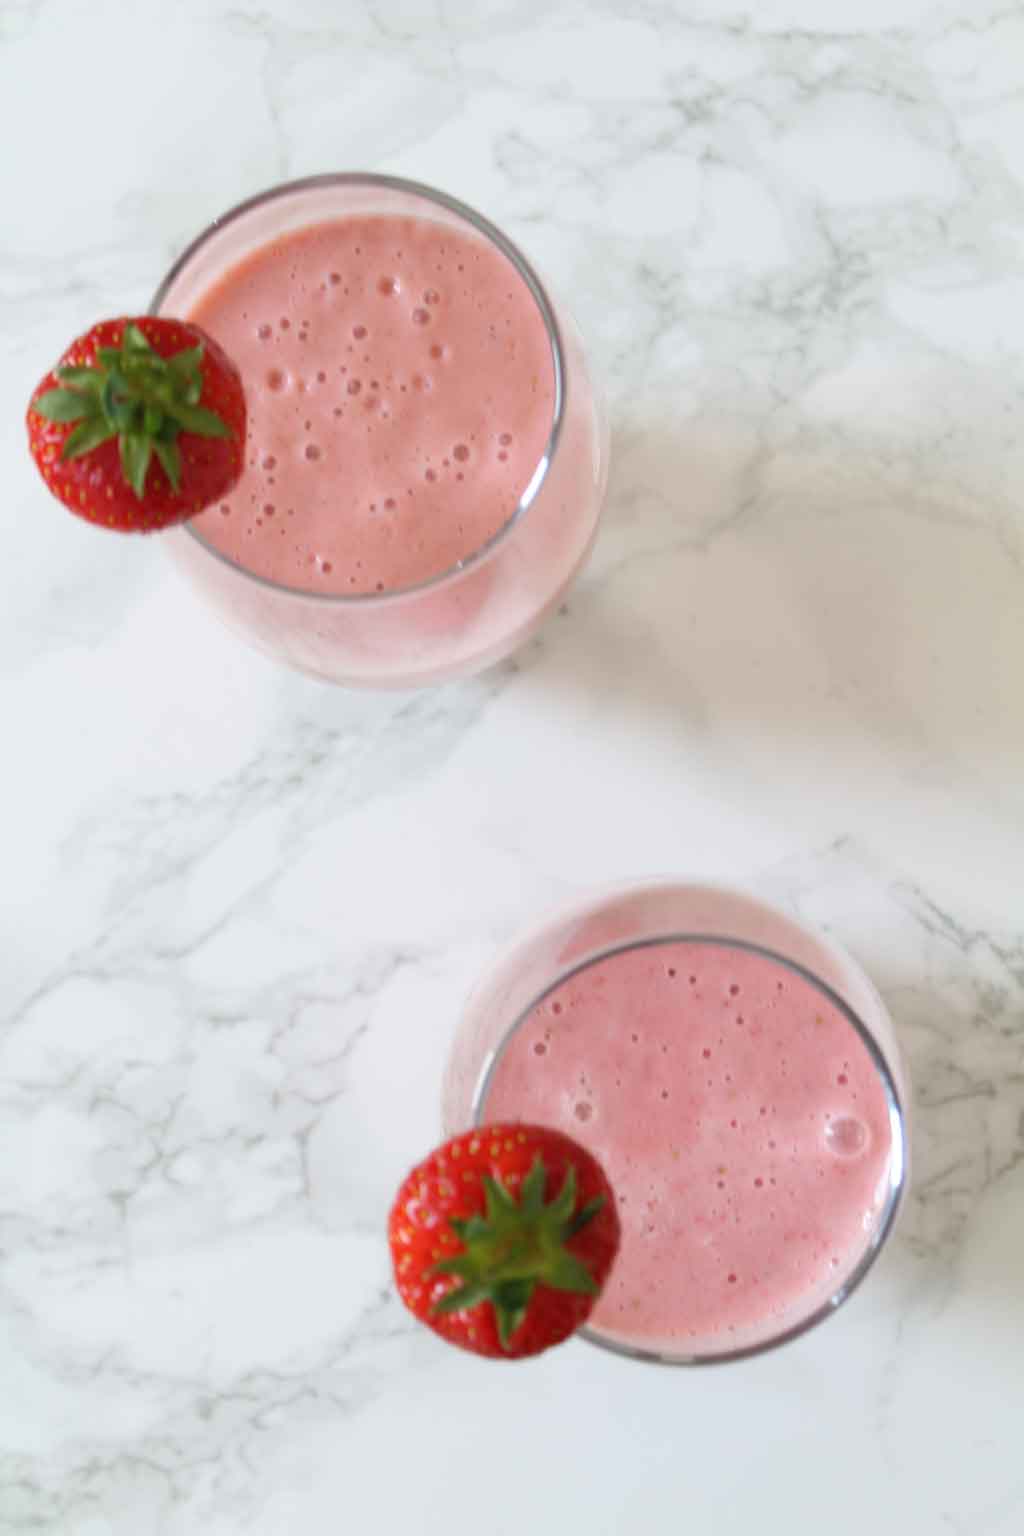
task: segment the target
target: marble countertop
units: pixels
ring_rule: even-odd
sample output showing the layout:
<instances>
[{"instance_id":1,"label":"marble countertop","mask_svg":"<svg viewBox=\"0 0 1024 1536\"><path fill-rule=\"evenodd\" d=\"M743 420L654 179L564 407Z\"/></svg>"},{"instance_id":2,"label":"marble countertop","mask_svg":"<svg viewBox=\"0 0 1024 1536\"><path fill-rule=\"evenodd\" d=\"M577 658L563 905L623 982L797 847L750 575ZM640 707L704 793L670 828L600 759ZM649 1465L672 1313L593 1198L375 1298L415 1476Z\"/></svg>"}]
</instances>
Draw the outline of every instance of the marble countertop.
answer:
<instances>
[{"instance_id":1,"label":"marble countertop","mask_svg":"<svg viewBox=\"0 0 1024 1536\"><path fill-rule=\"evenodd\" d=\"M789 1533L1018 1536L1024 1524L1024 903L1024 580L1019 502L1024 475L1024 96L1024 6L1002 0L760 0L553 0L180 0L0 0L0 93L5 215L0 255L3 813L0 1100L0 1531L88 1536L273 1536L296 1533ZM98 316L143 307L171 258L213 215L278 179L355 165L442 184L507 227L569 298L607 383L613 428L610 502L594 558L567 606L515 660L475 680L413 695L350 695L288 673L246 649L201 608L158 547L74 525L42 492L22 446L23 401L64 343ZM391 1293L381 1221L398 1175L436 1137L441 1061L465 993L492 956L547 908L611 879L668 872L743 883L826 928L864 963L891 1005L915 1081L915 1184L898 1235L865 1288L830 1325L759 1361L695 1373L636 1366L577 1343L503 1375L417 1331Z\"/></svg>"}]
</instances>

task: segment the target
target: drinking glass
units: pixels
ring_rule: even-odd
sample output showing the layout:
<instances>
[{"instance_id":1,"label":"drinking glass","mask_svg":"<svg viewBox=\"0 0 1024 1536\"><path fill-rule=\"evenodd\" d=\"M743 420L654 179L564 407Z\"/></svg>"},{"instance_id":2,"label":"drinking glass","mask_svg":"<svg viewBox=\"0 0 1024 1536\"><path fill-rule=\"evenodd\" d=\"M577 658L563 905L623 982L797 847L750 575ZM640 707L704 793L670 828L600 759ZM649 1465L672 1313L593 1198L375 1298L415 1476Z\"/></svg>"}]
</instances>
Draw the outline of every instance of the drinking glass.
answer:
<instances>
[{"instance_id":1,"label":"drinking glass","mask_svg":"<svg viewBox=\"0 0 1024 1536\"><path fill-rule=\"evenodd\" d=\"M600 1303L581 1335L591 1342L634 1358L689 1365L739 1359L793 1339L831 1315L863 1282L892 1231L908 1178L908 1132L906 1080L892 1022L881 998L858 964L827 937L798 923L783 912L742 892L722 887L666 881L608 891L549 920L506 953L475 989L458 1027L445 1075L442 1111L445 1133L451 1136L488 1122L488 1100L505 1055L522 1031L535 1028L539 1011L568 985L622 956L666 946L714 946L777 968L780 981L798 995L810 988L823 1007L840 1014L865 1050L882 1090L890 1149L861 1238L816 1289L801 1293L782 1315L775 1312L742 1331L692 1342L679 1336L656 1342L631 1335L627 1323L603 1314ZM857 1130L857 1122L844 1121L834 1127L836 1134ZM628 1031L631 1022L625 1016L612 1027ZM580 1139L586 1141L585 1122L579 1128Z\"/></svg>"},{"instance_id":2,"label":"drinking glass","mask_svg":"<svg viewBox=\"0 0 1024 1536\"><path fill-rule=\"evenodd\" d=\"M162 541L183 574L227 624L266 653L302 671L336 683L377 688L414 687L477 672L517 649L558 605L584 563L594 539L606 485L608 432L603 408L575 326L513 242L485 217L447 194L412 181L381 175L339 172L279 185L236 206L203 231L174 263L151 301L152 313L185 317L210 286L251 252L296 229L352 215L390 215L432 221L495 247L526 286L542 319L550 349L554 386L554 404L549 437L511 516L487 543L442 575L402 589L353 595L319 593L261 578L220 552L189 522L169 532Z\"/></svg>"}]
</instances>

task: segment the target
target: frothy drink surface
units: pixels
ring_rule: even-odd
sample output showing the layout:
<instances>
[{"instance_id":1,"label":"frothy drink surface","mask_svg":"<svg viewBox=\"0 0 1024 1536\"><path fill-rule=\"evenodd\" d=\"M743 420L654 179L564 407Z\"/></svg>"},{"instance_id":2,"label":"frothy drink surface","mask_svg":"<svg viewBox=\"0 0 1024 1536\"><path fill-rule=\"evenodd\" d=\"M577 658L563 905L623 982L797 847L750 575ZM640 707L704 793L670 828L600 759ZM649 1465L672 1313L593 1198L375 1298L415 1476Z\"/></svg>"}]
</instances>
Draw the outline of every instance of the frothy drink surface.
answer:
<instances>
[{"instance_id":1,"label":"frothy drink surface","mask_svg":"<svg viewBox=\"0 0 1024 1536\"><path fill-rule=\"evenodd\" d=\"M485 1107L487 1119L520 1118L558 1126L584 1143L603 1161L620 1202L623 1249L591 1322L601 1331L641 1345L730 1348L824 1301L863 1251L882 1197L891 1151L888 1100L868 1050L843 1014L808 982L775 960L703 940L631 950L586 969L552 994L517 1032L499 1063Z\"/></svg>"},{"instance_id":2,"label":"frothy drink surface","mask_svg":"<svg viewBox=\"0 0 1024 1536\"><path fill-rule=\"evenodd\" d=\"M478 551L508 522L543 456L553 421L554 380L549 337L533 296L511 262L484 240L426 219L374 215L347 217L293 231L257 249L220 277L194 305L188 317L209 331L234 358L245 383L251 426L245 473L231 497L194 520L200 534L236 563L284 586L348 595L408 587L442 574Z\"/></svg>"}]
</instances>

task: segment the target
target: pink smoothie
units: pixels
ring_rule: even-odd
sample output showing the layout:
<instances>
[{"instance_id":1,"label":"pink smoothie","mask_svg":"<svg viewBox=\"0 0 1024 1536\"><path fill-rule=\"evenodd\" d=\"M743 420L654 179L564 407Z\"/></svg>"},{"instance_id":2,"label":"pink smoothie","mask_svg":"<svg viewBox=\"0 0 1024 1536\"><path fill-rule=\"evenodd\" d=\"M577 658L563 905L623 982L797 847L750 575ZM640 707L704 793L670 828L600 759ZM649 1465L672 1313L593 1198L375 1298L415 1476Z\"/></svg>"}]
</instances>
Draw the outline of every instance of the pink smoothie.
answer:
<instances>
[{"instance_id":1,"label":"pink smoothie","mask_svg":"<svg viewBox=\"0 0 1024 1536\"><path fill-rule=\"evenodd\" d=\"M549 338L540 312L524 281L499 249L472 235L427 219L382 215L349 216L292 231L258 248L224 273L192 306L188 317L208 330L233 357L245 380L251 427L246 470L232 497L196 518L195 528L222 553L249 571L283 585L323 593L351 595L409 587L451 570L493 538L510 518L544 454L553 420L554 379Z\"/></svg>"},{"instance_id":2,"label":"pink smoothie","mask_svg":"<svg viewBox=\"0 0 1024 1536\"><path fill-rule=\"evenodd\" d=\"M881 1079L859 1035L825 995L786 966L756 953L704 940L671 942L630 950L589 967L549 996L513 1036L495 1071L485 1107L486 1119L517 1118L556 1125L586 1144L604 1163L620 1203L624 1243L611 1280L592 1317L596 1332L643 1347L724 1351L781 1331L825 1301L861 1256L884 1196L891 1149L888 1103Z\"/></svg>"}]
</instances>

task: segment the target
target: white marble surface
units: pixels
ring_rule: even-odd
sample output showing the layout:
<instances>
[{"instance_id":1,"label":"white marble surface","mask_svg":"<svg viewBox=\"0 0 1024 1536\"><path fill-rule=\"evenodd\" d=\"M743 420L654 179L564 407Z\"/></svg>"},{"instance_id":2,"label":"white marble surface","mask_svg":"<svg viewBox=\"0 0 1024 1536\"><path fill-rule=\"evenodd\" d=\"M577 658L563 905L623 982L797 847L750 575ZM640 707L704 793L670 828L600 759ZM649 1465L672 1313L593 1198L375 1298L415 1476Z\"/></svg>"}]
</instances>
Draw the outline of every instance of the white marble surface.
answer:
<instances>
[{"instance_id":1,"label":"white marble surface","mask_svg":"<svg viewBox=\"0 0 1024 1536\"><path fill-rule=\"evenodd\" d=\"M2 592L3 847L0 1086L0 1531L81 1536L270 1536L332 1532L746 1536L746 1532L1014 1536L1024 1527L1024 902L1024 581L1019 503L1024 475L1024 6L1004 0L692 0L688 1L454 0L0 0ZM594 560L567 608L517 660L478 680L415 696L348 696L276 669L218 628L175 577L158 547L76 526L41 491L22 446L22 403L64 342L98 316L143 306L172 254L219 210L280 178L354 165L423 177L472 201L516 235L572 301L608 382L614 457L610 503ZM743 882L827 927L875 976L894 1012L916 1082L916 1186L898 1237L863 1293L829 1326L760 1362L692 1374L637 1367L577 1344L502 1374L417 1332L390 1293L381 1224L395 1179L434 1136L442 1056L463 995L487 960L542 909L608 878L672 871Z\"/></svg>"}]
</instances>

